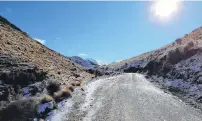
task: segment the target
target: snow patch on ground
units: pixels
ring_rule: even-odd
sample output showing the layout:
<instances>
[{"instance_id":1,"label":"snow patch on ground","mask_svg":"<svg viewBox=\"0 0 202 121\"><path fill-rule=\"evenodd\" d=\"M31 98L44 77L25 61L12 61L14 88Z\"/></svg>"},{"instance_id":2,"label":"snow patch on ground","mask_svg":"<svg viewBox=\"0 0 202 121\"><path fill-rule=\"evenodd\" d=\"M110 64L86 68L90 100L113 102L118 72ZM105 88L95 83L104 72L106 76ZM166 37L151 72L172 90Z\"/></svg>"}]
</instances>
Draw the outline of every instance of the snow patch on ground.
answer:
<instances>
[{"instance_id":1,"label":"snow patch on ground","mask_svg":"<svg viewBox=\"0 0 202 121\"><path fill-rule=\"evenodd\" d=\"M37 111L39 114L43 112L47 109L53 109L54 107L53 101L47 103L41 104L38 105L38 110Z\"/></svg>"},{"instance_id":2,"label":"snow patch on ground","mask_svg":"<svg viewBox=\"0 0 202 121\"><path fill-rule=\"evenodd\" d=\"M71 110L71 108L73 104L71 99L67 99L69 100L65 100L57 104L58 107L59 108L50 112L49 112L48 116L49 115L46 119L46 121L61 121L66 120L68 119L67 115Z\"/></svg>"},{"instance_id":3,"label":"snow patch on ground","mask_svg":"<svg viewBox=\"0 0 202 121\"><path fill-rule=\"evenodd\" d=\"M162 88L167 88L169 89L170 88L175 90L171 90L171 92L176 94L181 97L182 97L182 98L186 103L186 101L190 103L191 100L191 104L197 104L197 107L201 109L202 107L201 107L202 105L196 103L197 99L200 99L198 98L202 97L202 84L191 83L191 82L180 79L165 79L159 78L155 76L153 76L153 80L155 80L155 83L156 81L158 85L162 85L164 87Z\"/></svg>"},{"instance_id":4,"label":"snow patch on ground","mask_svg":"<svg viewBox=\"0 0 202 121\"><path fill-rule=\"evenodd\" d=\"M24 97L30 97L31 95L30 91L32 91L32 89L28 87L24 87L26 88L23 88Z\"/></svg>"},{"instance_id":5,"label":"snow patch on ground","mask_svg":"<svg viewBox=\"0 0 202 121\"><path fill-rule=\"evenodd\" d=\"M183 60L176 64L171 71L167 74L168 78L164 78L155 76L151 77L153 78L152 81L157 82L157 84L164 86L162 87L166 89L167 89L178 96L183 98L184 99L189 101L192 100L191 102L196 103L198 102L196 101L202 97L202 62L201 64L202 58L202 53L199 53L185 60ZM202 106L199 102L198 104L201 105L201 109L202 107Z\"/></svg>"}]
</instances>

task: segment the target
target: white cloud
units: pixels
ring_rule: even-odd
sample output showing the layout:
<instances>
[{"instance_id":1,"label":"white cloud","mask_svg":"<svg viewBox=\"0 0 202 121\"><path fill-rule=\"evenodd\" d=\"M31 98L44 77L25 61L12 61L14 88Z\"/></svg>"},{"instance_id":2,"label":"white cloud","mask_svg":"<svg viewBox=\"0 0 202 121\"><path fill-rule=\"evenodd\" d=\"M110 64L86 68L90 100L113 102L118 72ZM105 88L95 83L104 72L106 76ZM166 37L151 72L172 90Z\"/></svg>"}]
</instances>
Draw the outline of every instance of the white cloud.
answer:
<instances>
[{"instance_id":1,"label":"white cloud","mask_svg":"<svg viewBox=\"0 0 202 121\"><path fill-rule=\"evenodd\" d=\"M78 55L80 56L88 56L88 54L82 53L80 54Z\"/></svg>"},{"instance_id":2,"label":"white cloud","mask_svg":"<svg viewBox=\"0 0 202 121\"><path fill-rule=\"evenodd\" d=\"M35 38L33 39L35 40L41 43L41 44L45 44L46 41L41 39Z\"/></svg>"}]
</instances>

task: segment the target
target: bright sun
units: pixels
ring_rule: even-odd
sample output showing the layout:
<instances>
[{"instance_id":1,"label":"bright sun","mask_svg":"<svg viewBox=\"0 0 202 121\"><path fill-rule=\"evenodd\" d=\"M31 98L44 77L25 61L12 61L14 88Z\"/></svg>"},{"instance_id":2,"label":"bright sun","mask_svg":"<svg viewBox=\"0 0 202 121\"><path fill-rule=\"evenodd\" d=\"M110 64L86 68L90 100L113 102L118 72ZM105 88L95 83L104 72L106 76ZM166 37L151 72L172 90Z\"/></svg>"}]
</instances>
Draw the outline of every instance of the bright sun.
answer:
<instances>
[{"instance_id":1,"label":"bright sun","mask_svg":"<svg viewBox=\"0 0 202 121\"><path fill-rule=\"evenodd\" d=\"M154 16L155 15L157 17L159 17L161 19L167 19L171 17L171 16L177 12L178 12L179 8L179 2L181 1L177 0L156 0L152 5L151 9Z\"/></svg>"}]
</instances>

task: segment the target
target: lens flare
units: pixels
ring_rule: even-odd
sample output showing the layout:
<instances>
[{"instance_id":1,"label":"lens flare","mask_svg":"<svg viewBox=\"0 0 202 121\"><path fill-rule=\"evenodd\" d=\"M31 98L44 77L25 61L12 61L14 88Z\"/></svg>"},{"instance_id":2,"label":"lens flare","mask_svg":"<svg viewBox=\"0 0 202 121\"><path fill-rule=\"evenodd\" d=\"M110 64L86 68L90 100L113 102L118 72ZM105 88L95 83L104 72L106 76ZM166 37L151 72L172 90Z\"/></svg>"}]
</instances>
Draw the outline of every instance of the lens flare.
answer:
<instances>
[{"instance_id":1,"label":"lens flare","mask_svg":"<svg viewBox=\"0 0 202 121\"><path fill-rule=\"evenodd\" d=\"M151 7L152 14L156 17L163 19L170 18L173 14L177 13L179 9L179 5L180 1L178 0L158 0L154 1L154 2Z\"/></svg>"}]
</instances>

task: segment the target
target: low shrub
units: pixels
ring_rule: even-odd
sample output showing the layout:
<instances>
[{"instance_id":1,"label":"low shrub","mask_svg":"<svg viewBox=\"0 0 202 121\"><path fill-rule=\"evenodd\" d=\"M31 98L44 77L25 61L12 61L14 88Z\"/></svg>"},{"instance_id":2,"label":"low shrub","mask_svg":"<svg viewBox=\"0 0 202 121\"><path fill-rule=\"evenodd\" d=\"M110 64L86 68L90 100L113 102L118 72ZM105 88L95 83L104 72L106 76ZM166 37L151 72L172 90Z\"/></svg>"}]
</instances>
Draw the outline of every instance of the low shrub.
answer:
<instances>
[{"instance_id":1,"label":"low shrub","mask_svg":"<svg viewBox=\"0 0 202 121\"><path fill-rule=\"evenodd\" d=\"M42 104L53 101L54 100L53 97L52 97L49 95L45 94L45 96L44 94L41 100L41 104Z\"/></svg>"},{"instance_id":2,"label":"low shrub","mask_svg":"<svg viewBox=\"0 0 202 121\"><path fill-rule=\"evenodd\" d=\"M42 118L43 119L47 117L48 116L48 112L49 113L53 110L58 108L56 102L54 101L50 101L52 102L48 102L44 104L39 104L37 107L37 118Z\"/></svg>"},{"instance_id":3,"label":"low shrub","mask_svg":"<svg viewBox=\"0 0 202 121\"><path fill-rule=\"evenodd\" d=\"M36 108L38 103L39 103L38 99L30 98L27 99L19 100L10 104L5 108L4 107L1 111L0 109L0 120L3 121L32 121L35 116L37 115Z\"/></svg>"},{"instance_id":4,"label":"low shrub","mask_svg":"<svg viewBox=\"0 0 202 121\"><path fill-rule=\"evenodd\" d=\"M168 52L167 59L169 63L174 64L178 63L180 61L184 58L184 51L183 47L179 47L175 49Z\"/></svg>"},{"instance_id":5,"label":"low shrub","mask_svg":"<svg viewBox=\"0 0 202 121\"><path fill-rule=\"evenodd\" d=\"M181 44L183 40L180 38L179 38L174 41L178 44Z\"/></svg>"},{"instance_id":6,"label":"low shrub","mask_svg":"<svg viewBox=\"0 0 202 121\"><path fill-rule=\"evenodd\" d=\"M47 87L47 90L50 95L53 95L55 91L56 92L60 90L60 84L58 82L54 81L53 81L49 83Z\"/></svg>"},{"instance_id":7,"label":"low shrub","mask_svg":"<svg viewBox=\"0 0 202 121\"><path fill-rule=\"evenodd\" d=\"M73 90L75 89L71 86L68 87L71 92L75 91Z\"/></svg>"},{"instance_id":8,"label":"low shrub","mask_svg":"<svg viewBox=\"0 0 202 121\"><path fill-rule=\"evenodd\" d=\"M66 87L61 90L57 92L55 92L53 97L56 102L58 102L64 99L72 97L71 90L70 91L69 87Z\"/></svg>"},{"instance_id":9,"label":"low shrub","mask_svg":"<svg viewBox=\"0 0 202 121\"><path fill-rule=\"evenodd\" d=\"M182 92L179 88L171 86L167 88L169 89L168 90L172 93L182 93Z\"/></svg>"},{"instance_id":10,"label":"low shrub","mask_svg":"<svg viewBox=\"0 0 202 121\"><path fill-rule=\"evenodd\" d=\"M81 86L81 82L77 81L75 81L70 84L73 86Z\"/></svg>"}]
</instances>

